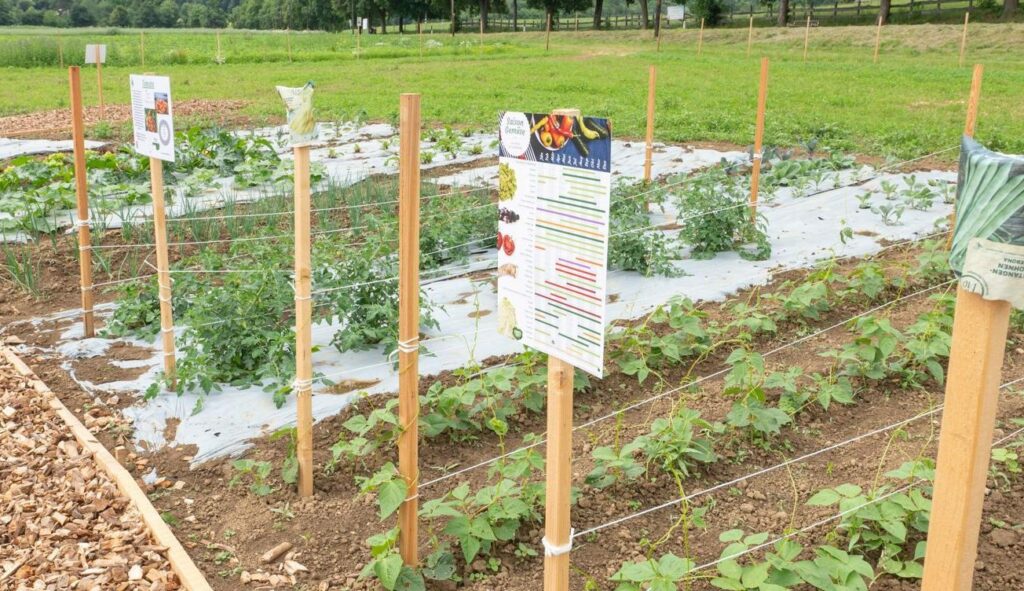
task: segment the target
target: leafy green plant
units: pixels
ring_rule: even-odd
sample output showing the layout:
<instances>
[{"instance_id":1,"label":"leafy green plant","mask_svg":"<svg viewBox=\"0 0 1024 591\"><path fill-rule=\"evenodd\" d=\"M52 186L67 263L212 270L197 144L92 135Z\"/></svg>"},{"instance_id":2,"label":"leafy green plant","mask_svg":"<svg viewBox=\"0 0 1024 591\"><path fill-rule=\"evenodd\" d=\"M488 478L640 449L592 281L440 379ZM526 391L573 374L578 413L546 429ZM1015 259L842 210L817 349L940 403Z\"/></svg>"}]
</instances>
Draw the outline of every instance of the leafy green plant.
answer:
<instances>
[{"instance_id":1,"label":"leafy green plant","mask_svg":"<svg viewBox=\"0 0 1024 591\"><path fill-rule=\"evenodd\" d=\"M229 488L234 486L247 479L250 481L248 488L250 492L259 497L267 496L273 492L273 487L267 482L272 470L272 463L265 461L259 461L247 459L240 459L232 462L232 466L236 473L229 482Z\"/></svg>"},{"instance_id":2,"label":"leafy green plant","mask_svg":"<svg viewBox=\"0 0 1024 591\"><path fill-rule=\"evenodd\" d=\"M749 260L765 260L771 255L771 246L766 233L766 218L759 213L752 221L748 205L747 186L742 177L729 175L722 166L717 166L696 177L676 193L677 208L685 214L679 218L679 239L691 248L691 256L698 259L713 258L718 252L735 251L743 258Z\"/></svg>"},{"instance_id":3,"label":"leafy green plant","mask_svg":"<svg viewBox=\"0 0 1024 591\"><path fill-rule=\"evenodd\" d=\"M674 591L687 581L687 576L696 566L691 560L669 553L663 555L657 560L651 558L636 562L628 562L622 565L618 571L610 577L611 581L619 583L614 591Z\"/></svg>"}]
</instances>

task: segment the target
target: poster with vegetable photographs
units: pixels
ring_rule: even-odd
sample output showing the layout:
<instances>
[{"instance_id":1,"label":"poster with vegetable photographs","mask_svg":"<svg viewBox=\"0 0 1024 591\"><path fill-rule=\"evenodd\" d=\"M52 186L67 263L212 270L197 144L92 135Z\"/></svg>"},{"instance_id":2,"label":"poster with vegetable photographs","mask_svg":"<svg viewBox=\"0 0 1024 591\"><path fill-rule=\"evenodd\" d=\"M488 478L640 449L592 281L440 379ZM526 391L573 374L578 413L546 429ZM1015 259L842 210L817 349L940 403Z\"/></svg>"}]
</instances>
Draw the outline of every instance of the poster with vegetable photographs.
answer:
<instances>
[{"instance_id":1,"label":"poster with vegetable photographs","mask_svg":"<svg viewBox=\"0 0 1024 591\"><path fill-rule=\"evenodd\" d=\"M506 112L499 116L498 329L499 333L569 363L597 377L603 376L605 307L607 286L607 260L611 177L611 126L609 120L561 113L541 114Z\"/></svg>"},{"instance_id":2,"label":"poster with vegetable photographs","mask_svg":"<svg viewBox=\"0 0 1024 591\"><path fill-rule=\"evenodd\" d=\"M175 158L174 149L173 114L172 110L169 78L161 76L139 75L130 75L130 88L134 134L134 148L140 154L166 161L173 162Z\"/></svg>"}]
</instances>

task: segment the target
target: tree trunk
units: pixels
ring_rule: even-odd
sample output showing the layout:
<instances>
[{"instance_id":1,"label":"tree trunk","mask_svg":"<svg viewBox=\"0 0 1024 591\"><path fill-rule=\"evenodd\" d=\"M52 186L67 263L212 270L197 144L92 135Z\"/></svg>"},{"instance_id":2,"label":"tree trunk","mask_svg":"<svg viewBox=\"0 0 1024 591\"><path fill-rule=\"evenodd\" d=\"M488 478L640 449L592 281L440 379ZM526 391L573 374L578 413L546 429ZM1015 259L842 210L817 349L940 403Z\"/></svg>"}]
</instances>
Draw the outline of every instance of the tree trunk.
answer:
<instances>
[{"instance_id":1,"label":"tree trunk","mask_svg":"<svg viewBox=\"0 0 1024 591\"><path fill-rule=\"evenodd\" d=\"M480 0L480 32L486 32L488 25L489 0Z\"/></svg>"},{"instance_id":2,"label":"tree trunk","mask_svg":"<svg viewBox=\"0 0 1024 591\"><path fill-rule=\"evenodd\" d=\"M387 34L387 13L385 10L381 10L381 27L380 34Z\"/></svg>"},{"instance_id":3,"label":"tree trunk","mask_svg":"<svg viewBox=\"0 0 1024 591\"><path fill-rule=\"evenodd\" d=\"M639 4L641 13L641 25L642 29L648 29L649 27L648 0L639 0Z\"/></svg>"},{"instance_id":4,"label":"tree trunk","mask_svg":"<svg viewBox=\"0 0 1024 591\"><path fill-rule=\"evenodd\" d=\"M1009 20L1014 18L1019 10L1019 0L1004 0L1004 8L1002 14L1002 18L1005 20Z\"/></svg>"},{"instance_id":5,"label":"tree trunk","mask_svg":"<svg viewBox=\"0 0 1024 591\"><path fill-rule=\"evenodd\" d=\"M881 0L879 10L879 17L883 25L888 23L890 15L891 7L891 0Z\"/></svg>"},{"instance_id":6,"label":"tree trunk","mask_svg":"<svg viewBox=\"0 0 1024 591\"><path fill-rule=\"evenodd\" d=\"M512 29L513 27L513 32L518 31L518 0L513 0L513 24Z\"/></svg>"},{"instance_id":7,"label":"tree trunk","mask_svg":"<svg viewBox=\"0 0 1024 591\"><path fill-rule=\"evenodd\" d=\"M595 0L594 9L593 28L596 30L600 30L602 26L602 20L603 0Z\"/></svg>"},{"instance_id":8,"label":"tree trunk","mask_svg":"<svg viewBox=\"0 0 1024 591\"><path fill-rule=\"evenodd\" d=\"M399 32L400 34L404 34L404 16L400 16L399 19Z\"/></svg>"},{"instance_id":9,"label":"tree trunk","mask_svg":"<svg viewBox=\"0 0 1024 591\"><path fill-rule=\"evenodd\" d=\"M777 23L779 27L785 27L788 22L789 0L779 0L778 5L778 14Z\"/></svg>"},{"instance_id":10,"label":"tree trunk","mask_svg":"<svg viewBox=\"0 0 1024 591\"><path fill-rule=\"evenodd\" d=\"M451 14L451 34L454 38L457 28L457 15L455 7L455 0L450 0Z\"/></svg>"},{"instance_id":11,"label":"tree trunk","mask_svg":"<svg viewBox=\"0 0 1024 591\"><path fill-rule=\"evenodd\" d=\"M655 6L654 29L655 34L655 38L660 36L661 21L662 13L662 6L663 0L657 0Z\"/></svg>"}]
</instances>

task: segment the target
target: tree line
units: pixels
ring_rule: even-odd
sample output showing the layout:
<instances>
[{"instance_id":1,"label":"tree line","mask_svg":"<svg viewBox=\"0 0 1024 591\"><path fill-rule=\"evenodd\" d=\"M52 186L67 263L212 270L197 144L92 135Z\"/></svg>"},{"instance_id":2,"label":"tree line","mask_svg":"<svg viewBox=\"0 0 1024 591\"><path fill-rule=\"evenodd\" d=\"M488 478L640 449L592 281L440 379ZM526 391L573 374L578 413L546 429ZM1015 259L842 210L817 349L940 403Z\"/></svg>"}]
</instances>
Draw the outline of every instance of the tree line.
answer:
<instances>
[{"instance_id":1,"label":"tree line","mask_svg":"<svg viewBox=\"0 0 1024 591\"><path fill-rule=\"evenodd\" d=\"M215 28L317 30L337 31L355 27L365 17L374 29L386 33L389 24L403 30L428 20L450 20L452 32L459 28L458 14L468 13L479 17L482 28L487 29L489 15L495 13L511 16L515 28L521 12L543 15L556 20L561 15L582 12L591 14L594 29L602 29L604 13L609 10L639 9L641 27L658 29L665 4L685 4L689 14L714 26L731 6L745 10L752 3L777 7L778 26L787 26L793 4L831 4L832 0L0 0L0 26L9 25L62 27ZM1019 10L1019 0L1004 0L1002 14L1004 18L1014 18ZM892 0L880 0L879 15L883 22L888 21ZM979 5L995 0L980 0Z\"/></svg>"}]
</instances>

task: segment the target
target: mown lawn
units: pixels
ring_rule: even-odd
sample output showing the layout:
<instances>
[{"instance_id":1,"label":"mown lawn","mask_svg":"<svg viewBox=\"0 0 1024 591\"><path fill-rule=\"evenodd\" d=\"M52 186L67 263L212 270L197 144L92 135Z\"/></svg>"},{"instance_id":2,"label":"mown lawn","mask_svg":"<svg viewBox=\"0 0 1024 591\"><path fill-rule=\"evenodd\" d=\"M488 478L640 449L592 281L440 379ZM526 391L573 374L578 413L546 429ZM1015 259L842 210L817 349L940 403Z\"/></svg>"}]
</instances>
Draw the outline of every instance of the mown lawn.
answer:
<instances>
[{"instance_id":1,"label":"mown lawn","mask_svg":"<svg viewBox=\"0 0 1024 591\"><path fill-rule=\"evenodd\" d=\"M656 138L667 141L722 141L747 144L752 142L759 56L772 58L766 133L767 143L789 145L815 137L827 145L883 156L913 157L954 145L962 129L971 68L957 66L961 27L950 25L887 26L879 64L872 63L874 27L813 28L808 62L803 61L803 30L756 29L753 52L746 56L746 30L708 30L698 57L696 31L669 30L659 53L650 33L554 33L551 52L544 52L544 34L488 34L481 49L478 35L434 36L444 46L419 58L419 40L414 36L364 36L365 53L356 60L345 34L293 34L293 61L256 62L260 54L239 50L234 64L229 43L246 36L251 44L267 44L263 57L277 60L284 43L280 33L222 35L227 63L155 64L177 38L186 52L204 52L216 41L212 32L154 33L147 34L147 69L172 76L174 98L239 99L250 101L245 113L258 121L279 119L284 111L274 90L275 84L298 85L314 79L318 86L316 103L322 119L365 117L377 120L396 119L399 92L421 92L424 118L428 123L493 127L500 109L540 110L569 106L613 118L617 135L639 137L643 134L648 63L659 66ZM986 64L977 137L998 149L1024 153L1024 117L1020 117L1024 72L1024 25L974 25L967 61ZM0 69L0 115L66 107L68 74L57 67ZM141 71L141 67L110 65L103 70L107 102L128 102L128 73ZM90 67L84 73L85 101L95 102L95 78Z\"/></svg>"}]
</instances>

